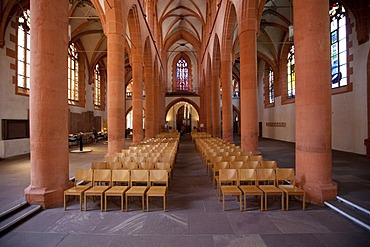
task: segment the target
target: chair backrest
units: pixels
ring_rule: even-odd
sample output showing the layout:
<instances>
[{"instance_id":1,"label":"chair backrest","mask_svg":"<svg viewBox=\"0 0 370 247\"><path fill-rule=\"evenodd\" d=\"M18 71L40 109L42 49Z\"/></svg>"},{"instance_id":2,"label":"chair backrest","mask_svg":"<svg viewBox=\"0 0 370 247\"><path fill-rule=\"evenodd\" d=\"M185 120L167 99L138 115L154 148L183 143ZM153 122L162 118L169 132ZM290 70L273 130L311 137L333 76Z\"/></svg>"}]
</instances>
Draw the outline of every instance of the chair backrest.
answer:
<instances>
[{"instance_id":1,"label":"chair backrest","mask_svg":"<svg viewBox=\"0 0 370 247\"><path fill-rule=\"evenodd\" d=\"M253 155L249 157L249 160L254 161L262 161L263 160L263 156L261 155Z\"/></svg>"},{"instance_id":2,"label":"chair backrest","mask_svg":"<svg viewBox=\"0 0 370 247\"><path fill-rule=\"evenodd\" d=\"M219 182L222 186L223 183L231 183L236 185L238 180L237 169L220 169L219 172Z\"/></svg>"},{"instance_id":3,"label":"chair backrest","mask_svg":"<svg viewBox=\"0 0 370 247\"><path fill-rule=\"evenodd\" d=\"M146 170L150 170L155 169L155 167L154 163L143 162L139 162L138 165L139 169Z\"/></svg>"},{"instance_id":4,"label":"chair backrest","mask_svg":"<svg viewBox=\"0 0 370 247\"><path fill-rule=\"evenodd\" d=\"M83 169L77 168L75 174L75 185L82 181L87 184L92 182L93 180L93 170L89 169Z\"/></svg>"},{"instance_id":5,"label":"chair backrest","mask_svg":"<svg viewBox=\"0 0 370 247\"><path fill-rule=\"evenodd\" d=\"M91 165L91 169L106 169L107 167L107 162L103 161L105 162L92 162Z\"/></svg>"},{"instance_id":6,"label":"chair backrest","mask_svg":"<svg viewBox=\"0 0 370 247\"><path fill-rule=\"evenodd\" d=\"M138 164L135 162L130 162L132 161L124 163L122 165L122 169L132 170L137 169L138 169Z\"/></svg>"},{"instance_id":7,"label":"chair backrest","mask_svg":"<svg viewBox=\"0 0 370 247\"><path fill-rule=\"evenodd\" d=\"M275 161L270 161L262 160L264 161L260 161L260 168L267 168L276 169L277 167L277 162Z\"/></svg>"},{"instance_id":8,"label":"chair backrest","mask_svg":"<svg viewBox=\"0 0 370 247\"><path fill-rule=\"evenodd\" d=\"M169 175L167 170L151 170L149 171L150 173L149 177L150 181L150 185L157 184L165 184L168 188L168 179Z\"/></svg>"},{"instance_id":9,"label":"chair backrest","mask_svg":"<svg viewBox=\"0 0 370 247\"><path fill-rule=\"evenodd\" d=\"M231 169L242 169L244 164L244 162L242 161L233 161L229 163L230 170Z\"/></svg>"},{"instance_id":10,"label":"chair backrest","mask_svg":"<svg viewBox=\"0 0 370 247\"><path fill-rule=\"evenodd\" d=\"M147 186L149 183L149 174L148 170L131 170L130 185L131 186L133 186L134 183L145 183Z\"/></svg>"},{"instance_id":11,"label":"chair backrest","mask_svg":"<svg viewBox=\"0 0 370 247\"><path fill-rule=\"evenodd\" d=\"M243 163L245 163L245 168L250 169L256 169L260 168L260 162L258 161L249 160Z\"/></svg>"},{"instance_id":12,"label":"chair backrest","mask_svg":"<svg viewBox=\"0 0 370 247\"><path fill-rule=\"evenodd\" d=\"M104 182L111 183L111 170L107 169L96 169L98 170L94 170L93 180L93 184L96 185L96 183Z\"/></svg>"},{"instance_id":13,"label":"chair backrest","mask_svg":"<svg viewBox=\"0 0 370 247\"><path fill-rule=\"evenodd\" d=\"M247 155L240 155L236 157L236 161L244 161L244 162L249 160L249 156Z\"/></svg>"},{"instance_id":14,"label":"chair backrest","mask_svg":"<svg viewBox=\"0 0 370 247\"><path fill-rule=\"evenodd\" d=\"M119 161L122 163L124 163L132 161L132 157L126 156L122 156L121 154Z\"/></svg>"},{"instance_id":15,"label":"chair backrest","mask_svg":"<svg viewBox=\"0 0 370 247\"><path fill-rule=\"evenodd\" d=\"M108 162L114 162L118 161L118 156L115 154L106 154L105 157L105 161Z\"/></svg>"},{"instance_id":16,"label":"chair backrest","mask_svg":"<svg viewBox=\"0 0 370 247\"><path fill-rule=\"evenodd\" d=\"M234 150L228 153L230 154L227 155L232 156L239 156L241 152L240 151L236 151Z\"/></svg>"},{"instance_id":17,"label":"chair backrest","mask_svg":"<svg viewBox=\"0 0 370 247\"><path fill-rule=\"evenodd\" d=\"M124 183L128 185L129 185L130 177L130 171L128 170L124 170L120 169L122 170L112 170L112 183Z\"/></svg>"},{"instance_id":18,"label":"chair backrest","mask_svg":"<svg viewBox=\"0 0 370 247\"><path fill-rule=\"evenodd\" d=\"M145 157L143 156L135 156L137 157L133 157L133 161L138 163L143 162L145 161Z\"/></svg>"},{"instance_id":19,"label":"chair backrest","mask_svg":"<svg viewBox=\"0 0 370 247\"><path fill-rule=\"evenodd\" d=\"M171 164L168 162L159 162L155 163L155 169L160 170L164 170L171 171Z\"/></svg>"},{"instance_id":20,"label":"chair backrest","mask_svg":"<svg viewBox=\"0 0 370 247\"><path fill-rule=\"evenodd\" d=\"M276 185L276 180L275 169L271 169L270 168L266 169L257 169L256 171L257 175L257 179L258 183L259 184L263 183Z\"/></svg>"},{"instance_id":21,"label":"chair backrest","mask_svg":"<svg viewBox=\"0 0 370 247\"><path fill-rule=\"evenodd\" d=\"M219 161L214 163L214 167L215 171L219 171L221 169L228 169L229 167L229 163L226 161Z\"/></svg>"},{"instance_id":22,"label":"chair backrest","mask_svg":"<svg viewBox=\"0 0 370 247\"><path fill-rule=\"evenodd\" d=\"M108 162L107 165L107 169L115 170L123 168L122 167L122 166L121 162Z\"/></svg>"},{"instance_id":23,"label":"chair backrest","mask_svg":"<svg viewBox=\"0 0 370 247\"><path fill-rule=\"evenodd\" d=\"M229 156L223 156L222 161L225 161L230 162L235 161L236 157L237 156L231 156L227 155Z\"/></svg>"},{"instance_id":24,"label":"chair backrest","mask_svg":"<svg viewBox=\"0 0 370 247\"><path fill-rule=\"evenodd\" d=\"M146 157L146 159L145 159L147 163L156 163L158 159L158 157L150 156L151 157Z\"/></svg>"},{"instance_id":25,"label":"chair backrest","mask_svg":"<svg viewBox=\"0 0 370 247\"><path fill-rule=\"evenodd\" d=\"M284 182L284 181L288 181L291 183L289 184L295 185L295 173L293 168L279 168L277 169L276 170L276 176L277 182L278 184Z\"/></svg>"},{"instance_id":26,"label":"chair backrest","mask_svg":"<svg viewBox=\"0 0 370 247\"><path fill-rule=\"evenodd\" d=\"M255 169L240 169L238 170L239 174L239 183L241 184L245 183L249 183L251 182L256 185L257 184L257 180L256 171Z\"/></svg>"}]
</instances>

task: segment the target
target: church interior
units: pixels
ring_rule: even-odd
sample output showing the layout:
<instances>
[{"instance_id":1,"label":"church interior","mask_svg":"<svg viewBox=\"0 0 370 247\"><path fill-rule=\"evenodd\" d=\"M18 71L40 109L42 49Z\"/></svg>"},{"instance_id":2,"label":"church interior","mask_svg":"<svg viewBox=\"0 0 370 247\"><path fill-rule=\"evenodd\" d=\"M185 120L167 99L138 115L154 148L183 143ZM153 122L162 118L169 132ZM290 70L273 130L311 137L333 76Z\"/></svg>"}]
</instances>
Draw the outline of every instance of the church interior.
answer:
<instances>
[{"instance_id":1,"label":"church interior","mask_svg":"<svg viewBox=\"0 0 370 247\"><path fill-rule=\"evenodd\" d=\"M124 0L1 0L0 5L0 217L0 246L184 246L370 246L370 4L369 0ZM274 191L262 182L267 171L271 172ZM114 189L114 174L128 177ZM253 181L243 182L245 169L252 173ZM136 178L144 170L146 178ZM159 171L163 171L165 180L159 178ZM279 179L287 171L293 174ZM108 181L102 178L104 170Z\"/></svg>"}]
</instances>

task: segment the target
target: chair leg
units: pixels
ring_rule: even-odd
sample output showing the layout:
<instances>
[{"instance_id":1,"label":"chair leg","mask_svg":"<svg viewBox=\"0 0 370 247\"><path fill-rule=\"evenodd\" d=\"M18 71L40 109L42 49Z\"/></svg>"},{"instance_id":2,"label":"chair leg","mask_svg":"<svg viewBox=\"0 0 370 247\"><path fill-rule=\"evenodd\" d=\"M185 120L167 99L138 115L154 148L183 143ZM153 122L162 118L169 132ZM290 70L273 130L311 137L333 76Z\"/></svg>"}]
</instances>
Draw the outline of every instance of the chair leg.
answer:
<instances>
[{"instance_id":1,"label":"chair leg","mask_svg":"<svg viewBox=\"0 0 370 247\"><path fill-rule=\"evenodd\" d=\"M86 194L84 195L84 211L86 211L86 208L87 208L87 202L86 201L87 201L87 197L86 197ZM81 198L80 198L81 199ZM81 201L81 200L80 201Z\"/></svg>"},{"instance_id":2,"label":"chair leg","mask_svg":"<svg viewBox=\"0 0 370 247\"><path fill-rule=\"evenodd\" d=\"M281 200L282 202L282 211L284 211L284 192L282 192Z\"/></svg>"},{"instance_id":3,"label":"chair leg","mask_svg":"<svg viewBox=\"0 0 370 247\"><path fill-rule=\"evenodd\" d=\"M265 209L267 212L267 205L268 207L267 200L267 194L265 192Z\"/></svg>"},{"instance_id":4,"label":"chair leg","mask_svg":"<svg viewBox=\"0 0 370 247\"><path fill-rule=\"evenodd\" d=\"M124 195L123 194L119 197L121 197L121 210L123 213L124 203L123 205L124 201Z\"/></svg>"},{"instance_id":5,"label":"chair leg","mask_svg":"<svg viewBox=\"0 0 370 247\"><path fill-rule=\"evenodd\" d=\"M142 195L142 210L144 213L145 209L145 205L144 200L145 202L145 197L146 196Z\"/></svg>"},{"instance_id":6,"label":"chair leg","mask_svg":"<svg viewBox=\"0 0 370 247\"><path fill-rule=\"evenodd\" d=\"M128 210L128 197L126 194L125 199L125 207L126 205L125 209L127 213Z\"/></svg>"},{"instance_id":7,"label":"chair leg","mask_svg":"<svg viewBox=\"0 0 370 247\"><path fill-rule=\"evenodd\" d=\"M225 201L225 197L224 192L222 196L223 198L222 204L223 210L224 211L225 211L224 207Z\"/></svg>"},{"instance_id":8,"label":"chair leg","mask_svg":"<svg viewBox=\"0 0 370 247\"><path fill-rule=\"evenodd\" d=\"M289 208L289 194L286 194L286 209L288 212Z\"/></svg>"},{"instance_id":9,"label":"chair leg","mask_svg":"<svg viewBox=\"0 0 370 247\"><path fill-rule=\"evenodd\" d=\"M261 203L260 201L261 205L260 208L261 206L261 211L263 211L263 194L260 195L261 199Z\"/></svg>"},{"instance_id":10,"label":"chair leg","mask_svg":"<svg viewBox=\"0 0 370 247\"><path fill-rule=\"evenodd\" d=\"M103 212L103 194L100 195L101 208L101 212Z\"/></svg>"},{"instance_id":11,"label":"chair leg","mask_svg":"<svg viewBox=\"0 0 370 247\"><path fill-rule=\"evenodd\" d=\"M246 211L246 194L244 194L244 211Z\"/></svg>"},{"instance_id":12,"label":"chair leg","mask_svg":"<svg viewBox=\"0 0 370 247\"><path fill-rule=\"evenodd\" d=\"M240 211L244 210L242 208L242 196L240 193L239 197Z\"/></svg>"},{"instance_id":13,"label":"chair leg","mask_svg":"<svg viewBox=\"0 0 370 247\"><path fill-rule=\"evenodd\" d=\"M107 196L108 195L104 194L104 210L106 213L107 209Z\"/></svg>"}]
</instances>

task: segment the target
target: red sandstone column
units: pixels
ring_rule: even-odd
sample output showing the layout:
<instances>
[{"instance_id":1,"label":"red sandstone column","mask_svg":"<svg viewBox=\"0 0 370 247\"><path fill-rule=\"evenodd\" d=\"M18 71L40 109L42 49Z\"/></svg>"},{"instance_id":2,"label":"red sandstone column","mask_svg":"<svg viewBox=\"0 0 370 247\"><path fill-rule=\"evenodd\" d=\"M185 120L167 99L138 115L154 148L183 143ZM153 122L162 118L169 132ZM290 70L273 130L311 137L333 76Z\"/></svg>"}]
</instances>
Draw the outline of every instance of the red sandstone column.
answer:
<instances>
[{"instance_id":1,"label":"red sandstone column","mask_svg":"<svg viewBox=\"0 0 370 247\"><path fill-rule=\"evenodd\" d=\"M126 125L125 96L125 70L124 72L125 57L124 53L125 49L125 29L126 25L120 22L121 18L116 17L121 15L120 10L116 9L107 9L106 18L107 16L107 29L106 33L107 37L107 107L108 129L108 154L115 154L125 148L125 129Z\"/></svg>"},{"instance_id":2,"label":"red sandstone column","mask_svg":"<svg viewBox=\"0 0 370 247\"><path fill-rule=\"evenodd\" d=\"M232 142L233 140L233 117L232 112L233 114L232 103L232 66L231 57L228 57L228 59L224 61L221 62L221 67L222 89L222 136L224 140L228 142Z\"/></svg>"},{"instance_id":3,"label":"red sandstone column","mask_svg":"<svg viewBox=\"0 0 370 247\"><path fill-rule=\"evenodd\" d=\"M143 69L142 56L137 54L133 54L132 70L133 86L132 106L133 112L133 143L135 144L141 142L143 139L143 94L142 96L143 88L142 84L143 74Z\"/></svg>"},{"instance_id":4,"label":"red sandstone column","mask_svg":"<svg viewBox=\"0 0 370 247\"><path fill-rule=\"evenodd\" d=\"M212 83L209 77L206 80L206 87L207 89L205 94L206 94L206 109L207 125L206 123L207 133L209 134L213 134L213 130L212 113Z\"/></svg>"},{"instance_id":5,"label":"red sandstone column","mask_svg":"<svg viewBox=\"0 0 370 247\"><path fill-rule=\"evenodd\" d=\"M334 199L337 193L337 189L332 180L331 132L331 73L329 20L328 9L328 0L324 1L320 0L310 0L306 1L294 1L294 25L295 33L294 42L295 46L296 76L296 97L295 101L296 109L296 170L298 182L303 186L307 194L308 200L321 204L326 200Z\"/></svg>"},{"instance_id":6,"label":"red sandstone column","mask_svg":"<svg viewBox=\"0 0 370 247\"><path fill-rule=\"evenodd\" d=\"M58 206L63 204L63 191L72 184L69 181L68 126L67 76L68 26L68 12L69 6L67 1L55 1L40 0L31 2L32 15L31 22L32 29L31 40L31 55L32 59L31 66L30 111L30 148L31 156L30 179L30 184L25 190L25 196L27 201L31 204L38 204L46 208Z\"/></svg>"},{"instance_id":7,"label":"red sandstone column","mask_svg":"<svg viewBox=\"0 0 370 247\"><path fill-rule=\"evenodd\" d=\"M145 90L145 123L146 121L145 128L145 138L153 138L154 136L154 106L155 106L153 97L154 95L153 93L154 85L152 69L151 67L146 66L144 70ZM149 66L151 66L151 61L147 61Z\"/></svg>"},{"instance_id":8,"label":"red sandstone column","mask_svg":"<svg viewBox=\"0 0 370 247\"><path fill-rule=\"evenodd\" d=\"M220 91L219 72L219 66L217 66L218 68L213 70L212 78L213 80L213 84L212 88L213 92L212 97L213 106L212 108L213 112L212 116L213 126L213 137L220 137L220 124L221 120L220 113L221 109L220 102Z\"/></svg>"},{"instance_id":9,"label":"red sandstone column","mask_svg":"<svg viewBox=\"0 0 370 247\"><path fill-rule=\"evenodd\" d=\"M154 132L153 134L154 136L159 133L159 108L158 110L159 104L159 100L158 102L159 94L159 82L158 71L155 65L153 80L153 105L151 106L153 109L153 126Z\"/></svg>"},{"instance_id":10,"label":"red sandstone column","mask_svg":"<svg viewBox=\"0 0 370 247\"><path fill-rule=\"evenodd\" d=\"M242 10L244 16L239 24L240 30L239 41L240 39L240 106L241 110L240 113L241 135L241 146L244 150L251 151L257 151L258 144L257 105L257 26L257 12L256 8L257 4L256 1L248 1L249 5L245 4L246 9Z\"/></svg>"}]
</instances>

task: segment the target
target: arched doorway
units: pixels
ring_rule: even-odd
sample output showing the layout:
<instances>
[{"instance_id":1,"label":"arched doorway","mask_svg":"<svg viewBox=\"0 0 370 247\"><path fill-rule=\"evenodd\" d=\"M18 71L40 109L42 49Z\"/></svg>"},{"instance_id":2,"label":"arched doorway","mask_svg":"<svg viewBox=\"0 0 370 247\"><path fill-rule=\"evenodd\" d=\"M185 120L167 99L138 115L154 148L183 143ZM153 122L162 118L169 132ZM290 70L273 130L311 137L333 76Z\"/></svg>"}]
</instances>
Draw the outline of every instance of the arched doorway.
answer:
<instances>
[{"instance_id":1,"label":"arched doorway","mask_svg":"<svg viewBox=\"0 0 370 247\"><path fill-rule=\"evenodd\" d=\"M177 102L170 105L167 111L166 116L166 127L168 131L172 131L176 130L183 134L184 133L189 133L193 130L199 128L199 114L198 109L196 104L192 104L192 102L187 100L181 100Z\"/></svg>"},{"instance_id":2,"label":"arched doorway","mask_svg":"<svg viewBox=\"0 0 370 247\"><path fill-rule=\"evenodd\" d=\"M191 107L186 104L185 104L178 109L176 116L176 127L177 129L181 134L186 133L190 133L192 128L191 117Z\"/></svg>"}]
</instances>

